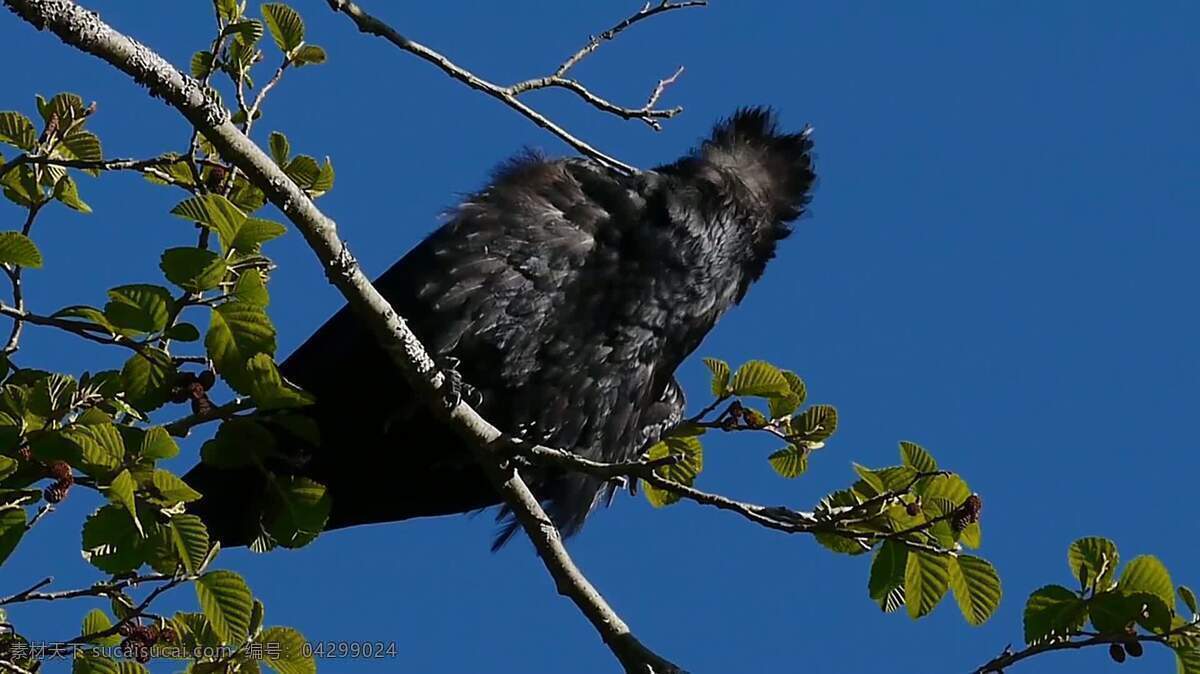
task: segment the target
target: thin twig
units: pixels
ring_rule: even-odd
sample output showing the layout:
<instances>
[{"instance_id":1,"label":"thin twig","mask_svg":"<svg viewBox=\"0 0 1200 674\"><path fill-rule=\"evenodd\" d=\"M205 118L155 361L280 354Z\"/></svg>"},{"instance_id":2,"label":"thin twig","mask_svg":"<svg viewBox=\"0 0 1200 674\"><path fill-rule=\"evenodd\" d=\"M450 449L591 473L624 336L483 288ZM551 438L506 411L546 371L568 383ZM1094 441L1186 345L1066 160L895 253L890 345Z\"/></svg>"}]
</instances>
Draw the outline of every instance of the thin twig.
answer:
<instances>
[{"instance_id":1,"label":"thin twig","mask_svg":"<svg viewBox=\"0 0 1200 674\"><path fill-rule=\"evenodd\" d=\"M216 420L225 420L233 417L239 412L254 408L253 402L249 399L240 399L233 402L212 409L208 412L193 414L164 425L164 429L171 435L177 437L187 437L192 428Z\"/></svg>"},{"instance_id":2,"label":"thin twig","mask_svg":"<svg viewBox=\"0 0 1200 674\"><path fill-rule=\"evenodd\" d=\"M1020 651L1012 651L1009 647L998 656L971 672L974 674L1003 674L1005 669L1021 661L1043 653L1066 650L1076 650L1100 645L1119 644L1126 644L1134 641L1159 643L1167 645L1170 637L1182 634L1189 630L1195 630L1200 624L1200 620L1194 620L1161 634L1131 634L1125 633L1102 635L1095 635L1083 640L1071 640L1039 643L1028 647Z\"/></svg>"},{"instance_id":3,"label":"thin twig","mask_svg":"<svg viewBox=\"0 0 1200 674\"><path fill-rule=\"evenodd\" d=\"M74 334L87 340L101 344L122 346L139 353L143 352L146 348L144 344L131 340L121 335L114 335L101 326L96 324L70 320L35 314L0 303L0 315L7 316L19 322L26 322L31 324L57 328Z\"/></svg>"},{"instance_id":4,"label":"thin twig","mask_svg":"<svg viewBox=\"0 0 1200 674\"><path fill-rule=\"evenodd\" d=\"M399 48L433 64L451 77L502 102L542 128L557 136L576 150L615 170L629 174L636 173L637 169L603 152L576 136L520 100L518 96L529 91L553 87L570 90L598 109L628 119L640 119L658 129L658 119L669 118L679 113L681 108L659 110L653 109L663 91L683 70L659 82L647 105L640 108L628 108L616 105L593 93L578 81L565 77L570 68L596 49L603 41L610 40L619 33L637 22L663 12L706 4L706 0L691 0L679 3L662 2L656 5L646 4L642 10L596 37L569 58L551 75L524 81L508 86L497 85L458 65L440 53L403 35L381 20L371 15L350 0L327 0L330 8L349 17L360 31L384 38Z\"/></svg>"},{"instance_id":5,"label":"thin twig","mask_svg":"<svg viewBox=\"0 0 1200 674\"><path fill-rule=\"evenodd\" d=\"M17 311L23 312L25 307L22 283L22 267L15 265L3 265L4 270L10 281L13 301ZM5 355L10 355L18 351L20 338L23 330L24 322L20 317L15 317L7 343L2 350ZM48 202L40 201L29 207L27 217L20 232L27 237L40 210Z\"/></svg>"}]
</instances>

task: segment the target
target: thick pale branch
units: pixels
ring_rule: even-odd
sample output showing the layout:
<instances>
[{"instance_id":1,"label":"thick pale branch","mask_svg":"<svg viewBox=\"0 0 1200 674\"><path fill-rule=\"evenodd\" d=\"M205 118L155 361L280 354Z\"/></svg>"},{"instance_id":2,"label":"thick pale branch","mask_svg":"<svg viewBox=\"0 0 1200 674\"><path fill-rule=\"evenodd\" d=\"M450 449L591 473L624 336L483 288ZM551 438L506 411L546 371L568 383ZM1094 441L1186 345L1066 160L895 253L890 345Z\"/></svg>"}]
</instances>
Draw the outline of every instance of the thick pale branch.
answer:
<instances>
[{"instance_id":1,"label":"thick pale branch","mask_svg":"<svg viewBox=\"0 0 1200 674\"><path fill-rule=\"evenodd\" d=\"M462 401L447 410L441 392L445 379L419 340L372 285L337 234L336 227L261 149L229 122L229 112L207 96L199 82L179 72L154 51L111 28L95 14L68 0L3 0L9 9L36 27L48 29L65 42L106 61L175 107L214 144L222 156L243 171L296 226L320 261L327 274L413 386L437 410L443 410L451 426L478 450L499 492L518 517L563 594L569 597L592 624L627 671L647 673L679 670L645 648L575 566L537 499L514 470L505 470L488 451L503 435L477 413Z\"/></svg>"}]
</instances>

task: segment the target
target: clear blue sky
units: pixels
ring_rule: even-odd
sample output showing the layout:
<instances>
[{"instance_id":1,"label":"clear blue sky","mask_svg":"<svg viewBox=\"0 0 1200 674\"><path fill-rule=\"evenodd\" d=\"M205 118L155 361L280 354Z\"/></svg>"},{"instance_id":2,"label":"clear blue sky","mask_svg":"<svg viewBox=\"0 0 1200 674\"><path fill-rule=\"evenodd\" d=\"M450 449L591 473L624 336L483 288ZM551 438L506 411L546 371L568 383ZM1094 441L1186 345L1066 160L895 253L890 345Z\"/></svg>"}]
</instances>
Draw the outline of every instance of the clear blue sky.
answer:
<instances>
[{"instance_id":1,"label":"clear blue sky","mask_svg":"<svg viewBox=\"0 0 1200 674\"><path fill-rule=\"evenodd\" d=\"M712 7L654 20L602 49L577 70L597 91L638 104L655 80L683 63L688 71L666 100L688 108L661 133L604 116L559 93L533 99L566 125L626 161L645 166L674 159L722 115L745 103L775 105L789 128L813 123L821 178L811 211L743 305L726 317L679 374L694 402L703 403L706 379L699 357L767 358L804 375L813 400L837 405L843 428L802 479L782 481L766 465L771 444L711 441L701 486L737 496L806 508L851 480L850 462L890 465L899 439L922 442L984 495L984 550L1003 575L1005 596L999 613L984 628L967 627L952 602L921 622L879 612L866 595L868 559L834 556L811 541L758 529L732 516L687 504L660 511L627 496L596 515L570 548L585 571L646 642L696 672L962 672L1020 640L1023 599L1041 584L1069 581L1064 549L1082 534L1112 536L1125 554L1157 553L1180 581L1200 585L1190 481L1200 468L1195 434L1200 334L1194 301L1200 244L1199 5L1185 2L717 2ZM220 564L241 571L268 608L268 621L297 625L312 640L396 640L398 660L325 662L332 672L612 672L616 664L574 607L559 597L525 541L490 555L491 519L462 517L337 532L298 552L221 554ZM320 0L298 0L313 40L329 50L330 64L290 74L269 101L257 136L283 129L297 151L333 156L338 184L321 202L370 273L379 273L434 227L440 211L483 183L490 166L526 145L565 155L568 149L509 110L377 40L362 37ZM156 251L190 240L189 228L166 213L180 195L132 176L110 176L80 185L94 215L49 209L35 231L48 268L28 274L28 300L36 310L101 301L105 287L160 279ZM362 2L404 31L499 82L545 72L592 33L639 5L630 2ZM2 13L0 25L7 61L0 108L33 111L33 94L70 90L100 103L94 122L108 156L145 156L184 146L187 131L180 117L109 68ZM295 234L270 245L278 263L271 309L285 354L343 303ZM99 577L78 556L78 527L96 499L78 492L0 570L0 592L14 591L49 572L68 588ZM209 2L90 1L87 5L183 67L209 35ZM76 371L112 366L120 356L38 329L27 334L22 360ZM1095 650L1037 658L1012 670L1028 674L1108 671L1107 655ZM19 626L44 637L72 635L82 604L63 625L61 607L13 610ZM1125 673L1173 671L1170 652L1153 647ZM192 462L203 434L187 442L178 470ZM192 606L195 598L183 589L167 605ZM0 218L15 225L16 209L0 205Z\"/></svg>"}]
</instances>

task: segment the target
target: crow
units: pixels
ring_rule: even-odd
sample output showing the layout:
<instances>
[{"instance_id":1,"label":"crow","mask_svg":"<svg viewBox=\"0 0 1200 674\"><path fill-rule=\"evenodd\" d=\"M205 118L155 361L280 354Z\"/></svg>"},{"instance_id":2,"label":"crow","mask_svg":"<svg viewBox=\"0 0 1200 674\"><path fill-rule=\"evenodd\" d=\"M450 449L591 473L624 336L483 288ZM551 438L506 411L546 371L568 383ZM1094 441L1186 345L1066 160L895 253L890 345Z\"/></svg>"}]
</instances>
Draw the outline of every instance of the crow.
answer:
<instances>
[{"instance_id":1,"label":"crow","mask_svg":"<svg viewBox=\"0 0 1200 674\"><path fill-rule=\"evenodd\" d=\"M454 359L480 413L505 433L602 461L633 460L683 417L684 395L673 374L727 310L742 300L808 203L814 179L809 128L794 134L781 133L769 108L744 108L717 124L708 138L676 162L628 175L586 158L548 159L527 152L498 167L490 185L466 199L443 224L373 283L436 357ZM300 411L317 425L319 441L281 433L279 448L288 459L271 465L273 471L303 476L325 485L332 503L326 529L475 511L501 501L461 439L429 413L359 319L346 306L280 365L282 376L314 395L316 403ZM248 544L261 534L270 475L253 468L225 469L201 463L184 478L205 496L194 505L213 536L227 546ZM618 485L582 474L543 469L528 475L531 486L564 536L577 533L595 505L610 497ZM494 545L499 547L514 534L516 524L507 516Z\"/></svg>"}]
</instances>

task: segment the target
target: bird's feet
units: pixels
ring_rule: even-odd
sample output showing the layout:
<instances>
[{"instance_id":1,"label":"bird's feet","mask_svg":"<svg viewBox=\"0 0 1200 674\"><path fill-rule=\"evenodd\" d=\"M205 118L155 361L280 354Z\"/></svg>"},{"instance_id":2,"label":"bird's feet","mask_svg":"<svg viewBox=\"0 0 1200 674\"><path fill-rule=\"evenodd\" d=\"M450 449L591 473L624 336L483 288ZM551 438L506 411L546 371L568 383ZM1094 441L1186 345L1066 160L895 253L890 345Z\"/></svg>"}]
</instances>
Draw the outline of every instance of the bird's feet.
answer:
<instances>
[{"instance_id":1,"label":"bird's feet","mask_svg":"<svg viewBox=\"0 0 1200 674\"><path fill-rule=\"evenodd\" d=\"M447 409L453 409L465 401L473 407L482 403L482 394L475 388L464 381L462 375L458 370L461 360L453 356L446 355L438 359L438 364L445 379L445 393L443 397L443 401Z\"/></svg>"}]
</instances>

